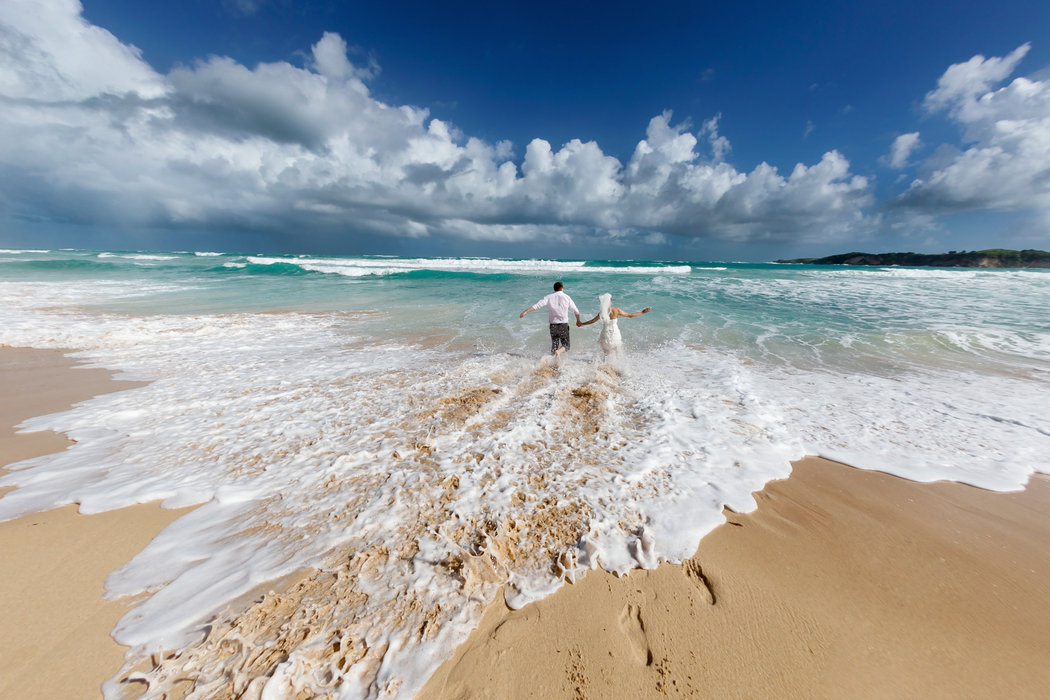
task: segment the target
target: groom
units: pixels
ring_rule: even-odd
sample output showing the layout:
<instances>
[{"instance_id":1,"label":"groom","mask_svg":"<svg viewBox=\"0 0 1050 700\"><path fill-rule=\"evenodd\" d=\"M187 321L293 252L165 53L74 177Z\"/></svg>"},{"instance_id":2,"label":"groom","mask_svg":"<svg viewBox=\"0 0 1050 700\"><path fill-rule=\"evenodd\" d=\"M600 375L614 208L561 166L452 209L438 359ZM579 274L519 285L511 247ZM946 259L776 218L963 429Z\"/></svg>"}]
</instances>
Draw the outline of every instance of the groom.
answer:
<instances>
[{"instance_id":1,"label":"groom","mask_svg":"<svg viewBox=\"0 0 1050 700\"><path fill-rule=\"evenodd\" d=\"M561 281L553 283L554 292L544 297L534 305L521 312L519 318L523 318L528 313L544 306L548 307L551 341L551 353L556 356L570 349L570 343L568 319L568 313L571 309L575 315L578 325L580 321L580 314L574 302L563 290L563 285Z\"/></svg>"}]
</instances>

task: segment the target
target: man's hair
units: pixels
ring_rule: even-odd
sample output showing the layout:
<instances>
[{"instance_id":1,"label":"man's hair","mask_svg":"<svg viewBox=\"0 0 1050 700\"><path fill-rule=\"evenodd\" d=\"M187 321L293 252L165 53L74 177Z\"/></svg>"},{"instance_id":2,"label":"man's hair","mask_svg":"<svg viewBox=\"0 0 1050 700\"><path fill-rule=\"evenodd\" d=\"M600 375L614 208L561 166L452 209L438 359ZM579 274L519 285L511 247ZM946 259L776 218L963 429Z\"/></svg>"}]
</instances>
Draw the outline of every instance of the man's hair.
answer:
<instances>
[{"instance_id":1,"label":"man's hair","mask_svg":"<svg viewBox=\"0 0 1050 700\"><path fill-rule=\"evenodd\" d=\"M555 292L560 291L563 289L563 283L559 281L560 282L555 282L553 286Z\"/></svg>"}]
</instances>

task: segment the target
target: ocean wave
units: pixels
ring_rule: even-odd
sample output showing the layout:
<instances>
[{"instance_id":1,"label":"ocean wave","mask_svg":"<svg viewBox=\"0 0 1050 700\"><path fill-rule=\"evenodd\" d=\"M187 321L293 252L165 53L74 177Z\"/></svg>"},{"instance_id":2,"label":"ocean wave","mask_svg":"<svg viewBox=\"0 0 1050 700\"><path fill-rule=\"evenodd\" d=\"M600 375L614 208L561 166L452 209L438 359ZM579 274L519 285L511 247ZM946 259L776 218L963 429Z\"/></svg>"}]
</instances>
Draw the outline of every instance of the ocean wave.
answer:
<instances>
[{"instance_id":1,"label":"ocean wave","mask_svg":"<svg viewBox=\"0 0 1050 700\"><path fill-rule=\"evenodd\" d=\"M109 269L110 265L93 259L70 258L35 259L17 258L5 260L5 268L9 266L16 269L24 270L81 271L96 270L100 271Z\"/></svg>"},{"instance_id":2,"label":"ocean wave","mask_svg":"<svg viewBox=\"0 0 1050 700\"><path fill-rule=\"evenodd\" d=\"M101 259L109 259L114 258L132 260L155 261L165 261L177 259L177 256L171 255L150 254L136 253L128 253L124 254L120 253L101 252L96 256Z\"/></svg>"},{"instance_id":3,"label":"ocean wave","mask_svg":"<svg viewBox=\"0 0 1050 700\"><path fill-rule=\"evenodd\" d=\"M483 258L446 258L424 259L386 258L321 258L248 256L247 262L257 265L295 265L310 271L356 277L372 275L383 276L425 270L445 272L520 273L542 273L657 274L689 274L693 268L687 265L673 266L636 265L626 266L590 265L583 261L489 259Z\"/></svg>"}]
</instances>

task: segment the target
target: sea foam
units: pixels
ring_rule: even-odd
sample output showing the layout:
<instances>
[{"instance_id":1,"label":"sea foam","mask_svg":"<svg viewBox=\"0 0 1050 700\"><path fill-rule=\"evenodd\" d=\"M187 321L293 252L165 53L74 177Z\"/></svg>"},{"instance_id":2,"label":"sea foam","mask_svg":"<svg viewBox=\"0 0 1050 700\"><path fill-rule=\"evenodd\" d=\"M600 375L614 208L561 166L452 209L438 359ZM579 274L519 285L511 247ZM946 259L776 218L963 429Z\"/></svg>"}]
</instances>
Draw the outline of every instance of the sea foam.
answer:
<instances>
[{"instance_id":1,"label":"sea foam","mask_svg":"<svg viewBox=\"0 0 1050 700\"><path fill-rule=\"evenodd\" d=\"M162 299L210 297L232 285L247 285L244 299L276 281L208 276L195 266L181 278L22 279L1 281L0 343L77 349L76 358L151 382L146 387L97 397L66 412L30 419L21 428L65 431L77 444L64 452L19 463L0 483L21 486L0 499L0 519L75 502L85 514L158 499L170 507L198 504L106 582L109 596L152 593L121 620L115 636L132 647L130 665L161 649L176 650L143 676L159 694L192 669L202 688L269 683L269 692L409 697L477 622L484 607L501 589L511 605L524 605L599 566L616 573L689 557L704 534L722 522L722 507L751 511L754 491L790 473L790 461L812 453L921 480L951 479L995 489L1019 489L1032 471L1050 471L1050 425L1045 415L1048 333L1033 313L1047 298L1046 276L924 277L921 300L907 276L715 270L683 275L658 267L600 273L548 269L535 274L564 273L579 304L599 290L655 307L653 313L623 323L628 358L619 366L602 363L593 326L573 331L574 353L557 365L544 358L545 328L516 318L539 284L526 275L490 283L483 298L455 306L438 294L443 281L409 280L402 286L321 288L348 300L344 310L264 313L149 313ZM445 261L352 259L353 269L441 269ZM976 324L973 309L990 295L1015 315ZM287 583L247 605L226 607L262 583L283 579ZM316 291L295 279L280 282L306 301ZM463 332L488 336L473 346L457 340Z\"/></svg>"}]
</instances>

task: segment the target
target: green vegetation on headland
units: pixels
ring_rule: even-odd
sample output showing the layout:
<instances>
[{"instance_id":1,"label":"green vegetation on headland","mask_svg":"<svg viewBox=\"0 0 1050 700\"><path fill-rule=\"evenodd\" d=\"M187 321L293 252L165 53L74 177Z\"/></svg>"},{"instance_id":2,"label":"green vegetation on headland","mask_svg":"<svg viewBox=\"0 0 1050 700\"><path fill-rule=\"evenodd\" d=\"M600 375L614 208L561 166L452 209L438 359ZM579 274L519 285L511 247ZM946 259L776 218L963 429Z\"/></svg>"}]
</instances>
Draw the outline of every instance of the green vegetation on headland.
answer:
<instances>
[{"instance_id":1,"label":"green vegetation on headland","mask_svg":"<svg viewBox=\"0 0 1050 700\"><path fill-rule=\"evenodd\" d=\"M872 254L859 252L854 252L819 258L804 258L785 260L776 260L777 263L788 263L830 265L910 266L1004 268L1050 268L1050 252L1038 250L1026 250L988 249L979 251L952 251L942 254L924 254L905 252Z\"/></svg>"}]
</instances>

